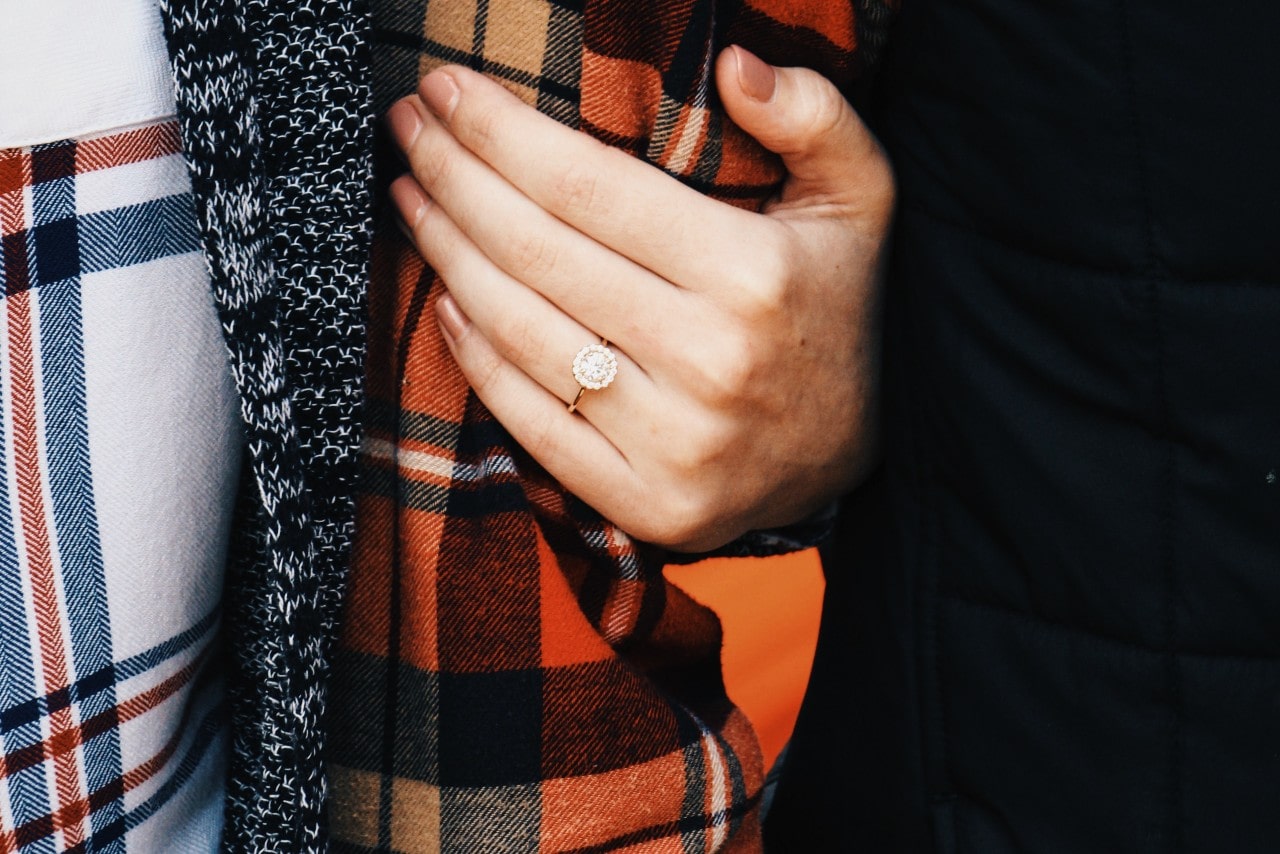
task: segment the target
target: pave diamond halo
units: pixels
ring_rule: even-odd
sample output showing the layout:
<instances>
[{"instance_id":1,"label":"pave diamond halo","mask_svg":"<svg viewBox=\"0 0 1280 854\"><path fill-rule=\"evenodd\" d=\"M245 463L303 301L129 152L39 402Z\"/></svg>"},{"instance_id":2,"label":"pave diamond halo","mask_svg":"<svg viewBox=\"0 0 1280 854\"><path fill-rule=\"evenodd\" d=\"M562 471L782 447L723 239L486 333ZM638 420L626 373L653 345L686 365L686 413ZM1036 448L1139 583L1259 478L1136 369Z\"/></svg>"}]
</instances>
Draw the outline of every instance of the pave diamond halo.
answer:
<instances>
[{"instance_id":1,"label":"pave diamond halo","mask_svg":"<svg viewBox=\"0 0 1280 854\"><path fill-rule=\"evenodd\" d=\"M587 345L581 349L573 359L572 367L574 378L583 389L594 390L603 389L610 385L617 375L618 365L616 355L603 343Z\"/></svg>"}]
</instances>

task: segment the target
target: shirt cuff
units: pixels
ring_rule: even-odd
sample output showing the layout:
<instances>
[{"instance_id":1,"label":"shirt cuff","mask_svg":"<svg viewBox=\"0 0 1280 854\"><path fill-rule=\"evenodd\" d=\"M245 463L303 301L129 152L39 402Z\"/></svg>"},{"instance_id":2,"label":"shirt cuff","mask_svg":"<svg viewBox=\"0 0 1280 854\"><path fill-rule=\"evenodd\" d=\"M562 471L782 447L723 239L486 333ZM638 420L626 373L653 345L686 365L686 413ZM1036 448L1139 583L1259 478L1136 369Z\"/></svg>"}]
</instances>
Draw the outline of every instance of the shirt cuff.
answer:
<instances>
[{"instance_id":1,"label":"shirt cuff","mask_svg":"<svg viewBox=\"0 0 1280 854\"><path fill-rule=\"evenodd\" d=\"M717 557L765 557L786 554L815 547L828 539L834 529L840 506L839 502L833 502L802 521L782 527L751 531L715 550L698 553L683 553L667 552L667 563L682 565Z\"/></svg>"}]
</instances>

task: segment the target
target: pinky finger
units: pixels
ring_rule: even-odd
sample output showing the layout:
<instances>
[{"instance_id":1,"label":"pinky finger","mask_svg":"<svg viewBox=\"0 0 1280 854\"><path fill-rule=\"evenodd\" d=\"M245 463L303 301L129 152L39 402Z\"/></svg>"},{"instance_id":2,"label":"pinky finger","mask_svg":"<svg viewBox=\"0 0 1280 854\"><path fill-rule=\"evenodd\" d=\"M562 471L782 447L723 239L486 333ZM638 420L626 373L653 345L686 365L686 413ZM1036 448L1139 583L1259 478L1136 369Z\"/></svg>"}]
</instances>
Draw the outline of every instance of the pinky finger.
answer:
<instances>
[{"instance_id":1,"label":"pinky finger","mask_svg":"<svg viewBox=\"0 0 1280 854\"><path fill-rule=\"evenodd\" d=\"M451 297L443 294L436 308L444 338L461 370L482 402L523 448L568 490L607 516L610 506L626 506L638 489L638 478L621 452L586 419L568 412L567 404L541 386L512 363L504 359L462 313Z\"/></svg>"}]
</instances>

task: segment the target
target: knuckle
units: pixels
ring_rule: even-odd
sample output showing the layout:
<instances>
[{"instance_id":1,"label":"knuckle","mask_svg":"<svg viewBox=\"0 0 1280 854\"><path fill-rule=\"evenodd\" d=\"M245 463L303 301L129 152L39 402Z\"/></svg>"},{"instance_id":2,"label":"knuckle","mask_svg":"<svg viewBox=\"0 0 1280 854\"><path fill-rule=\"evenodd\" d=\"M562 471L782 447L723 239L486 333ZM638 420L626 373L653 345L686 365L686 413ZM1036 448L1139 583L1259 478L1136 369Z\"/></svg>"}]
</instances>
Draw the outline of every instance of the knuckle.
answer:
<instances>
[{"instance_id":1,"label":"knuckle","mask_svg":"<svg viewBox=\"0 0 1280 854\"><path fill-rule=\"evenodd\" d=\"M813 138L822 138L834 133L845 122L849 120L852 109L839 91L825 80L815 79L807 89L808 108L806 112L807 118L804 137Z\"/></svg>"},{"instance_id":2,"label":"knuckle","mask_svg":"<svg viewBox=\"0 0 1280 854\"><path fill-rule=\"evenodd\" d=\"M742 260L742 269L735 278L738 285L735 291L741 316L751 324L771 324L774 317L787 309L792 293L792 271L797 269L799 261L794 244L783 235L773 230L762 232L755 244L758 250Z\"/></svg>"},{"instance_id":3,"label":"knuckle","mask_svg":"<svg viewBox=\"0 0 1280 854\"><path fill-rule=\"evenodd\" d=\"M593 165L579 161L567 164L556 181L553 191L553 203L556 208L571 216L591 216L601 212L600 175Z\"/></svg>"},{"instance_id":4,"label":"knuckle","mask_svg":"<svg viewBox=\"0 0 1280 854\"><path fill-rule=\"evenodd\" d=\"M495 327L496 346L511 362L523 366L529 365L537 352L540 333L540 326L525 312L512 312Z\"/></svg>"},{"instance_id":5,"label":"knuckle","mask_svg":"<svg viewBox=\"0 0 1280 854\"><path fill-rule=\"evenodd\" d=\"M680 549L684 544L697 540L703 531L705 512L704 505L685 490L665 490L658 500L649 502L650 511L639 520L633 534L645 541L664 547Z\"/></svg>"},{"instance_id":6,"label":"knuckle","mask_svg":"<svg viewBox=\"0 0 1280 854\"><path fill-rule=\"evenodd\" d=\"M441 214L436 206L431 205L412 229L418 247L427 263L437 272L446 283L452 279L457 271L457 253L456 244L445 236L446 232L440 227L439 218Z\"/></svg>"},{"instance_id":7,"label":"knuckle","mask_svg":"<svg viewBox=\"0 0 1280 854\"><path fill-rule=\"evenodd\" d=\"M427 139L422 139L428 135L423 133L410 156L412 170L422 187L429 193L433 194L449 180L455 165L451 152Z\"/></svg>"},{"instance_id":8,"label":"knuckle","mask_svg":"<svg viewBox=\"0 0 1280 854\"><path fill-rule=\"evenodd\" d=\"M728 541L741 526L738 521L741 508L736 506L731 484L721 481L694 480L664 477L641 486L636 493L635 510L624 529L640 540L681 552L707 551Z\"/></svg>"},{"instance_id":9,"label":"knuckle","mask_svg":"<svg viewBox=\"0 0 1280 854\"><path fill-rule=\"evenodd\" d=\"M738 408L749 396L753 381L759 371L756 348L750 336L738 334L720 339L716 354L699 360L696 368L703 397L713 409L730 410Z\"/></svg>"},{"instance_id":10,"label":"knuckle","mask_svg":"<svg viewBox=\"0 0 1280 854\"><path fill-rule=\"evenodd\" d=\"M525 232L514 236L511 251L512 262L516 273L534 280L543 279L554 270L558 262L559 251L555 243L547 239L545 235Z\"/></svg>"},{"instance_id":11,"label":"knuckle","mask_svg":"<svg viewBox=\"0 0 1280 854\"><path fill-rule=\"evenodd\" d=\"M477 391L482 393L496 386L500 379L502 363L495 353L488 351L478 355L471 360L471 369L468 375L468 381ZM465 339L458 342L463 346L467 343ZM467 336L468 338L475 332L469 332Z\"/></svg>"},{"instance_id":12,"label":"knuckle","mask_svg":"<svg viewBox=\"0 0 1280 854\"><path fill-rule=\"evenodd\" d=\"M526 434L523 438L522 444L531 456L536 460L542 461L552 456L556 443L556 433L557 425L549 410L539 410L528 414L528 421L526 425Z\"/></svg>"},{"instance_id":13,"label":"knuckle","mask_svg":"<svg viewBox=\"0 0 1280 854\"><path fill-rule=\"evenodd\" d=\"M451 126L458 137L465 140L465 146L481 155L502 140L502 128L504 124L500 110L487 103L475 103L477 99L460 98L452 120Z\"/></svg>"},{"instance_id":14,"label":"knuckle","mask_svg":"<svg viewBox=\"0 0 1280 854\"><path fill-rule=\"evenodd\" d=\"M686 427L681 433L681 441L672 443L668 447L668 467L675 481L686 484L705 483L724 459L732 439L728 431L710 419L705 419L700 423Z\"/></svg>"},{"instance_id":15,"label":"knuckle","mask_svg":"<svg viewBox=\"0 0 1280 854\"><path fill-rule=\"evenodd\" d=\"M758 274L743 287L740 295L741 305L740 309L744 318L752 324L767 324L776 316L785 310L788 297L788 284L784 278L767 274Z\"/></svg>"},{"instance_id":16,"label":"knuckle","mask_svg":"<svg viewBox=\"0 0 1280 854\"><path fill-rule=\"evenodd\" d=\"M713 540L720 524L719 506L709 496L687 491L667 507L661 520L659 545L679 551L696 551L705 549Z\"/></svg>"}]
</instances>

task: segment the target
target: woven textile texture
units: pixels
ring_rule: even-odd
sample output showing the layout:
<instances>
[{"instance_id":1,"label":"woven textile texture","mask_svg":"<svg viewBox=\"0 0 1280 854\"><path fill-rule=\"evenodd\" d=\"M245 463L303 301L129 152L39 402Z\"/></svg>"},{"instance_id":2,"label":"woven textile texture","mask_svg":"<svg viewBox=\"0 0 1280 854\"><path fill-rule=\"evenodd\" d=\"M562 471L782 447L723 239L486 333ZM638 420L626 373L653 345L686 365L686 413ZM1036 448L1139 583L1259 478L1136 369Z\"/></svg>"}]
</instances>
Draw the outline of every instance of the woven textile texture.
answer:
<instances>
[{"instance_id":1,"label":"woven textile texture","mask_svg":"<svg viewBox=\"0 0 1280 854\"><path fill-rule=\"evenodd\" d=\"M238 393L246 435L246 462L224 608L233 652L229 687L233 738L224 847L231 852L319 852L325 850L324 712L329 658L345 587L353 522L363 378L364 310L372 204L368 18L361 0L161 0L182 134L190 168L202 241Z\"/></svg>"},{"instance_id":2,"label":"woven textile texture","mask_svg":"<svg viewBox=\"0 0 1280 854\"><path fill-rule=\"evenodd\" d=\"M0 560L0 852L209 850L220 834L226 735L217 635L229 500L221 514L218 503L234 482L236 436L229 378L200 254L195 212L175 121L166 122L0 152Z\"/></svg>"},{"instance_id":3,"label":"woven textile texture","mask_svg":"<svg viewBox=\"0 0 1280 854\"><path fill-rule=\"evenodd\" d=\"M431 306L442 286L387 219L375 235L367 374L368 398L354 568L331 694L331 814L336 850L490 852L628 850L697 852L759 850L758 799L762 778L758 745L746 719L725 698L719 671L720 628L714 616L663 580L661 555L636 543L563 490L519 449L467 388L441 339ZM858 43L877 31L850 5L808 0L740 2L545 2L541 0L375 1L375 102L381 111L435 66L456 62L482 70L554 118L659 166L704 193L754 209L777 187L782 167L724 118L715 101L711 62L724 45L740 43L774 64L812 66L845 87L863 68ZM883 21L880 6L870 6L871 22Z\"/></svg>"}]
</instances>

